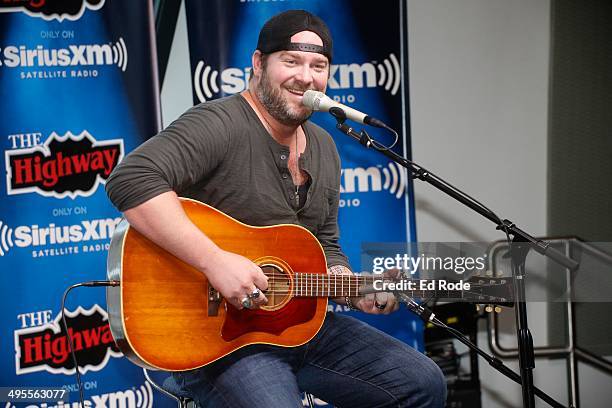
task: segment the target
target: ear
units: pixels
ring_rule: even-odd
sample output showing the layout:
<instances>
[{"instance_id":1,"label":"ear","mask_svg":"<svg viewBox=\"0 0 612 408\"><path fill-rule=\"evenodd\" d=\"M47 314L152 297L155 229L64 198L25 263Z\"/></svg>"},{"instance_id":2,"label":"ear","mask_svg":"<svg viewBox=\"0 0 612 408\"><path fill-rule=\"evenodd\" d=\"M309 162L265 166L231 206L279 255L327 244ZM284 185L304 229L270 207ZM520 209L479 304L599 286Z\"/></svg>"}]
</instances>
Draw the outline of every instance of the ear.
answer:
<instances>
[{"instance_id":1,"label":"ear","mask_svg":"<svg viewBox=\"0 0 612 408\"><path fill-rule=\"evenodd\" d=\"M262 55L261 51L257 50L255 50L252 56L252 74L257 77L260 77L262 70Z\"/></svg>"}]
</instances>

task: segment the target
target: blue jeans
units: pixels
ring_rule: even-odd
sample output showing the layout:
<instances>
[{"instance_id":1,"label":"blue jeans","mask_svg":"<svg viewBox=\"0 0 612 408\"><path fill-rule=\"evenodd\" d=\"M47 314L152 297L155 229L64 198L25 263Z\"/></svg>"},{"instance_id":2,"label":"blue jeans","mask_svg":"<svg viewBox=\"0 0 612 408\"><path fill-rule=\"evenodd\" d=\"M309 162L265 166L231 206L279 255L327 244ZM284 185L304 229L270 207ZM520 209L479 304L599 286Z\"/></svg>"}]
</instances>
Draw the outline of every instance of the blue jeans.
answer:
<instances>
[{"instance_id":1,"label":"blue jeans","mask_svg":"<svg viewBox=\"0 0 612 408\"><path fill-rule=\"evenodd\" d=\"M446 385L441 370L426 356L394 338L356 319L345 315L328 313L324 325L314 338L303 346L288 348L265 345L254 345L238 350L216 362L199 369L173 374L179 385L203 407L253 407L278 408L302 407L300 390L305 391L338 407L443 407L445 403Z\"/></svg>"}]
</instances>

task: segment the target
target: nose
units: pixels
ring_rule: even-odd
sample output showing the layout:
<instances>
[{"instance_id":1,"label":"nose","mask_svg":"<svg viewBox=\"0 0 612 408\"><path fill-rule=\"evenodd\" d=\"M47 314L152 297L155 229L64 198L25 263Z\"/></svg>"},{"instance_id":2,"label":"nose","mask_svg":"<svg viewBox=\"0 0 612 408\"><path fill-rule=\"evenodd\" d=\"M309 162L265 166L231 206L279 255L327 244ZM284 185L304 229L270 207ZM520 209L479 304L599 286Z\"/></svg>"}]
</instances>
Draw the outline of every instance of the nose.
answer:
<instances>
[{"instance_id":1,"label":"nose","mask_svg":"<svg viewBox=\"0 0 612 408\"><path fill-rule=\"evenodd\" d=\"M313 76L309 64L303 64L298 71L295 76L297 80L306 86L310 86L313 82Z\"/></svg>"}]
</instances>

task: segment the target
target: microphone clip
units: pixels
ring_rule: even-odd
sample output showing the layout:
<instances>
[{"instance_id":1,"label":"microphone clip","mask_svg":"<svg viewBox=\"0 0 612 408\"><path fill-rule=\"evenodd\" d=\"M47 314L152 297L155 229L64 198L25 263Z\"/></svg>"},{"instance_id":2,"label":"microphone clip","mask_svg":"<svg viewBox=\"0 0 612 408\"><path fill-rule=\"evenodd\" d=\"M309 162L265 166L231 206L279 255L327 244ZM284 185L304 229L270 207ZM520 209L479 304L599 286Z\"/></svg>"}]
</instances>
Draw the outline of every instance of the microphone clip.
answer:
<instances>
[{"instance_id":1,"label":"microphone clip","mask_svg":"<svg viewBox=\"0 0 612 408\"><path fill-rule=\"evenodd\" d=\"M355 132L353 128L345 124L347 118L346 114L343 109L337 107L333 107L329 109L329 113L336 118L337 123L336 126L339 130L348 135L358 140L361 144L367 148L369 148L372 146L373 140L365 130L362 130L358 133Z\"/></svg>"},{"instance_id":2,"label":"microphone clip","mask_svg":"<svg viewBox=\"0 0 612 408\"><path fill-rule=\"evenodd\" d=\"M346 114L344 110L338 107L332 107L329 109L329 113L336 118L337 122L337 128L345 122L347 118Z\"/></svg>"}]
</instances>

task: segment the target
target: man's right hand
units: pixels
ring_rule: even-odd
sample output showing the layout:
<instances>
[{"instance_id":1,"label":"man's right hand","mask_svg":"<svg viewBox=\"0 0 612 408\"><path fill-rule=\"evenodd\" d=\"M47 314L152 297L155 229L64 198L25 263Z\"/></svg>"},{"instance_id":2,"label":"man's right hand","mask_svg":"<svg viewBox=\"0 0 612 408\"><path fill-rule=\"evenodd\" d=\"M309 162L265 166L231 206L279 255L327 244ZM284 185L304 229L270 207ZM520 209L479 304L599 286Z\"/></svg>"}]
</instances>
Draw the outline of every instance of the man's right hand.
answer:
<instances>
[{"instance_id":1,"label":"man's right hand","mask_svg":"<svg viewBox=\"0 0 612 408\"><path fill-rule=\"evenodd\" d=\"M268 278L263 272L261 268L248 259L240 255L219 249L212 254L207 263L204 272L207 277L210 284L230 303L238 309L243 309L242 300L252 293L257 287L261 292L258 297L251 297L251 310L267 303L267 299L263 292L268 288Z\"/></svg>"},{"instance_id":2,"label":"man's right hand","mask_svg":"<svg viewBox=\"0 0 612 408\"><path fill-rule=\"evenodd\" d=\"M175 192L170 191L161 194L139 205L124 212L126 218L131 225L151 240L180 259L195 267L206 275L211 285L221 293L227 301L239 309L243 309L242 300L253 292L257 287L261 292L267 289L267 278L259 267L245 257L222 250L197 227L191 221L187 216ZM268 302L266 297L262 292L258 297L251 299L252 307L256 308Z\"/></svg>"}]
</instances>

